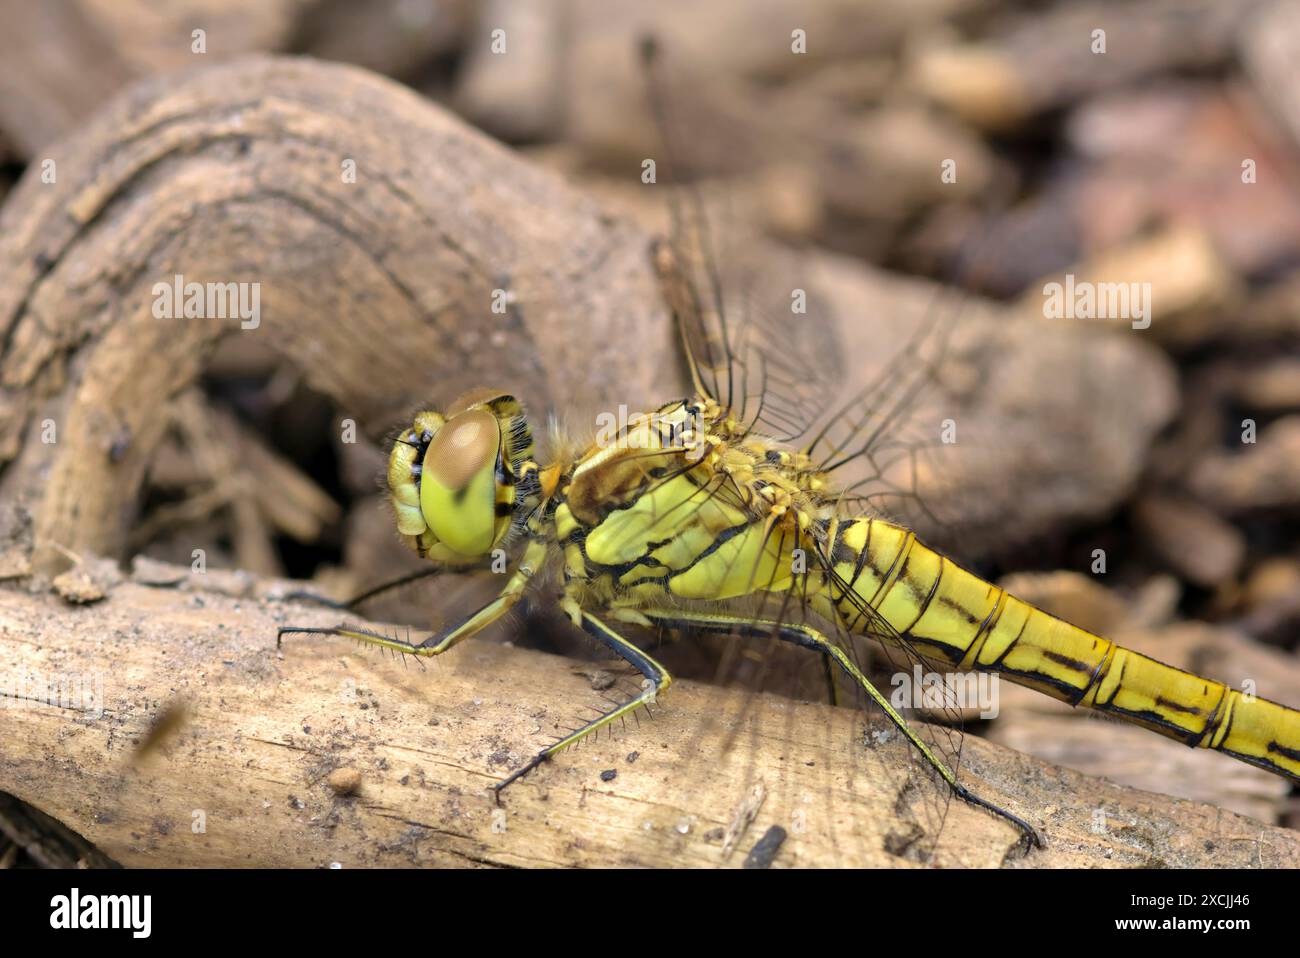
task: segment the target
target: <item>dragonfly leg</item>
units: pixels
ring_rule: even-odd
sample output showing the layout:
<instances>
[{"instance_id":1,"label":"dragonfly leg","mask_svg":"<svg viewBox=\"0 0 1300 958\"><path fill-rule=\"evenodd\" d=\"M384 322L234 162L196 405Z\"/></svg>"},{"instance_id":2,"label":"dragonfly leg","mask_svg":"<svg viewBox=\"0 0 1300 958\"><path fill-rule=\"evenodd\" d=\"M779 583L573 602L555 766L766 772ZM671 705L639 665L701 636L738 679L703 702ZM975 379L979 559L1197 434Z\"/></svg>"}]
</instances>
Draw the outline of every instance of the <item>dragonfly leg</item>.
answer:
<instances>
[{"instance_id":1,"label":"dragonfly leg","mask_svg":"<svg viewBox=\"0 0 1300 958\"><path fill-rule=\"evenodd\" d=\"M546 557L547 548L544 542L534 539L529 544L516 570L498 596L456 627L441 635L431 635L418 643L366 629L343 625L335 627L282 627L277 631L277 648L286 634L305 634L338 635L401 652L421 656L439 655L498 620L519 601L532 577Z\"/></svg>"},{"instance_id":2,"label":"dragonfly leg","mask_svg":"<svg viewBox=\"0 0 1300 958\"><path fill-rule=\"evenodd\" d=\"M363 602L383 593L421 579L434 576L447 570L445 566L432 565L418 571L381 584L365 591L345 601L340 602L305 590L297 590L284 595L285 600L310 602L340 610L350 610Z\"/></svg>"},{"instance_id":3,"label":"dragonfly leg","mask_svg":"<svg viewBox=\"0 0 1300 958\"><path fill-rule=\"evenodd\" d=\"M645 678L642 692L625 703L607 711L561 738L538 754L494 787L497 794L504 788L533 770L559 752L611 723L631 714L641 707L653 704L657 696L671 686L671 676L661 664L590 612L575 607L570 610L579 620L583 630L637 669Z\"/></svg>"},{"instance_id":4,"label":"dragonfly leg","mask_svg":"<svg viewBox=\"0 0 1300 958\"><path fill-rule=\"evenodd\" d=\"M828 691L829 703L838 707L841 703L841 697L839 693L839 688L836 680L835 663L831 657L827 655L823 655L822 661L824 666L825 676L824 676Z\"/></svg>"},{"instance_id":5,"label":"dragonfly leg","mask_svg":"<svg viewBox=\"0 0 1300 958\"><path fill-rule=\"evenodd\" d=\"M665 610L642 609L643 614L660 625L676 628L691 628L761 637L774 634L780 639L820 653L846 673L875 703L913 746L944 780L955 795L968 803L990 811L1014 825L1029 845L1043 847L1043 840L1035 829L1019 817L978 796L959 782L955 774L917 734L886 698L861 671L849 655L821 632L801 624L742 618L718 614L694 613L679 609Z\"/></svg>"}]
</instances>

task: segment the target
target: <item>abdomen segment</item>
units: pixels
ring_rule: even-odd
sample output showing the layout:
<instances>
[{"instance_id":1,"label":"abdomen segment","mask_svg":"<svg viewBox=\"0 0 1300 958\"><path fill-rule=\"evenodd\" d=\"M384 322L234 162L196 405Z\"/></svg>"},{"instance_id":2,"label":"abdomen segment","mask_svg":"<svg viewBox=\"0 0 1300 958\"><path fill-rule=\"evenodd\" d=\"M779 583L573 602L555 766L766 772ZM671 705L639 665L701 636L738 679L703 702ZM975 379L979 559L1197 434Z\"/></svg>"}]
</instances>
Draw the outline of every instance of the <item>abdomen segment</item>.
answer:
<instances>
[{"instance_id":1,"label":"abdomen segment","mask_svg":"<svg viewBox=\"0 0 1300 958\"><path fill-rule=\"evenodd\" d=\"M983 580L920 543L911 531L883 520L867 518L834 522L829 527L836 580L826 581L821 592L850 631L888 641L887 631L903 635L931 665L996 673L1076 706L1093 709L1145 727L1194 747L1212 748L1300 781L1300 711L1238 691L1119 646L1043 612ZM876 618L890 626L882 630Z\"/></svg>"}]
</instances>

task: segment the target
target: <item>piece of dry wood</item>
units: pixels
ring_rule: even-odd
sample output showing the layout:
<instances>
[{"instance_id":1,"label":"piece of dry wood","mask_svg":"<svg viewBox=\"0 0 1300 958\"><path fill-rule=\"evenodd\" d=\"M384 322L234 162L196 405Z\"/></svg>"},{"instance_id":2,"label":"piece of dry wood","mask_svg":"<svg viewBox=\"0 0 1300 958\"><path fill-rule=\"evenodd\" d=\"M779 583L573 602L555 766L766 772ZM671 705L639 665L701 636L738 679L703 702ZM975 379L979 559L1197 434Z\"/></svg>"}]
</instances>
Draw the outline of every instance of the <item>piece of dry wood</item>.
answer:
<instances>
[{"instance_id":1,"label":"piece of dry wood","mask_svg":"<svg viewBox=\"0 0 1300 958\"><path fill-rule=\"evenodd\" d=\"M10 196L0 220L0 393L0 460L26 453L4 473L5 495L31 500L37 542L115 554L125 540L141 480L168 422L165 403L195 382L215 344L242 334L303 372L310 384L335 399L341 415L383 432L418 403L488 383L506 383L544 409L568 370L581 368L590 392L641 406L680 390L678 368L661 360L672 353L672 336L647 259L647 237L416 96L364 71L303 61L256 59L199 72L182 82L146 82L108 108L61 149L59 181L46 185L33 174ZM260 283L261 319L254 329L234 319L155 318L156 286L179 274L188 282ZM516 304L505 315L492 312L495 289L509 290ZM58 428L54 443L38 427L48 421Z\"/></svg>"},{"instance_id":2,"label":"piece of dry wood","mask_svg":"<svg viewBox=\"0 0 1300 958\"><path fill-rule=\"evenodd\" d=\"M283 623L333 625L338 614L280 602L284 586L211 571L166 589L125 581L92 609L72 608L54 595L6 585L0 592L0 675L80 676L101 693L102 716L32 702L4 700L0 788L51 814L124 865L561 865L736 866L772 823L791 833L774 860L778 866L909 865L910 857L887 851L916 830L901 740L861 746L854 712L763 696L744 710L733 693L684 681L668 692L653 721L564 754L507 791L498 810L486 790L598 697L591 665L475 639L423 668L357 650L349 641L296 635L277 653L273 636ZM933 863L946 866L1300 866L1300 836L1211 806L1114 786L967 736L964 772L986 797L1022 813L1044 832L1049 847L1020 858L1013 828L955 801L941 833ZM135 748L164 711L182 701L188 719L150 758L134 761ZM764 798L732 857L723 861L723 835L761 784ZM341 767L360 773L356 795L339 795L326 779Z\"/></svg>"},{"instance_id":3,"label":"piece of dry wood","mask_svg":"<svg viewBox=\"0 0 1300 958\"><path fill-rule=\"evenodd\" d=\"M240 567L264 575L284 574L271 540L274 533L284 533L300 542L315 542L325 526L339 521L341 509L319 485L266 443L227 409L209 406L201 392L193 389L179 397L172 407L176 426L187 452L173 452L162 464L174 471L166 480L174 485L184 472L168 466L168 460L189 470L185 501L167 503L146 516L131 533L130 548L143 549L172 526L181 527L210 515L217 508L228 507L232 517L230 532L235 560ZM157 458L150 479L157 482Z\"/></svg>"},{"instance_id":4,"label":"piece of dry wood","mask_svg":"<svg viewBox=\"0 0 1300 958\"><path fill-rule=\"evenodd\" d=\"M81 867L103 868L113 866L112 861L56 820L33 808L22 804L9 795L0 795L0 869L12 867L21 853L39 867L67 869Z\"/></svg>"}]
</instances>

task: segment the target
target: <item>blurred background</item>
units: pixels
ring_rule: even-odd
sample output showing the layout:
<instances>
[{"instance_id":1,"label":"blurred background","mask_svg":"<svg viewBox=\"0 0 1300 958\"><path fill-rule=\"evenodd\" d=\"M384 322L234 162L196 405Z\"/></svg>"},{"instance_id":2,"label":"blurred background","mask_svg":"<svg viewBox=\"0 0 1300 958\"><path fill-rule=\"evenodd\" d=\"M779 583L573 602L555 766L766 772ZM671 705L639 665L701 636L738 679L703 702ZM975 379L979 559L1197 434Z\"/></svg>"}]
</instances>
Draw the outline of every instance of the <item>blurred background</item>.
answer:
<instances>
[{"instance_id":1,"label":"blurred background","mask_svg":"<svg viewBox=\"0 0 1300 958\"><path fill-rule=\"evenodd\" d=\"M803 0L460 2L453 0L122 0L2 1L0 13L0 197L133 80L194 68L193 30L205 30L205 65L257 52L294 54L357 65L395 79L650 230L664 229L665 209L636 188L640 162L660 147L634 50L636 37L653 31L667 54L661 79L679 136L675 173L722 197L747 226L772 240L963 288L1006 314L1042 314L1044 283L1062 275L1152 283L1155 321L1141 333L1116 323L1111 335L1143 338L1153 393L1143 409L1076 408L1129 456L1110 482L1098 484L1080 463L1087 507L1038 510L1033 524L971 560L1024 598L1145 653L1300 706L1300 72L1300 3L1190 0L1103 3L982 0ZM338 443L338 409L273 357L233 345L208 364L202 394L177 403L177 426L156 452L126 556L186 564L200 543L213 567L305 579L340 597L419 565L394 539L376 482L386 452L378 442ZM1034 694L1003 686L1002 716L974 730L1015 748L1116 781L1220 803L1266 821L1300 825L1296 796L1285 782L1214 755L1194 753L1144 732L1081 718ZM385 610L395 620L423 621L419 597ZM1111 558L1105 577L1091 573L1097 549ZM955 162L955 180L939 176L939 159ZM504 31L506 55L493 51L494 31ZM804 30L808 55L790 55ZM227 450L204 461L193 448Z\"/></svg>"}]
</instances>

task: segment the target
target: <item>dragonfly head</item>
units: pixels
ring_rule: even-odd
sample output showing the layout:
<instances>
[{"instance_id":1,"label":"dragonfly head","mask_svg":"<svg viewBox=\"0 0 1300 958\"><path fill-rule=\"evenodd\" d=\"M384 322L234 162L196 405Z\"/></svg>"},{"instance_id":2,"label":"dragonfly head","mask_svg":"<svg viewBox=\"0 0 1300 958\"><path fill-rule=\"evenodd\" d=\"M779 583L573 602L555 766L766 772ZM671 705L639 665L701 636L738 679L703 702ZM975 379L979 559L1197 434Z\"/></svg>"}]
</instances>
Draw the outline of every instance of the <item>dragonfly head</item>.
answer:
<instances>
[{"instance_id":1,"label":"dragonfly head","mask_svg":"<svg viewBox=\"0 0 1300 958\"><path fill-rule=\"evenodd\" d=\"M400 534L421 554L451 561L484 556L511 535L537 500L537 470L525 468L533 451L532 434L520 402L502 390L478 390L461 396L442 413L430 410L417 413L411 425L399 434L390 453L387 476Z\"/></svg>"}]
</instances>

